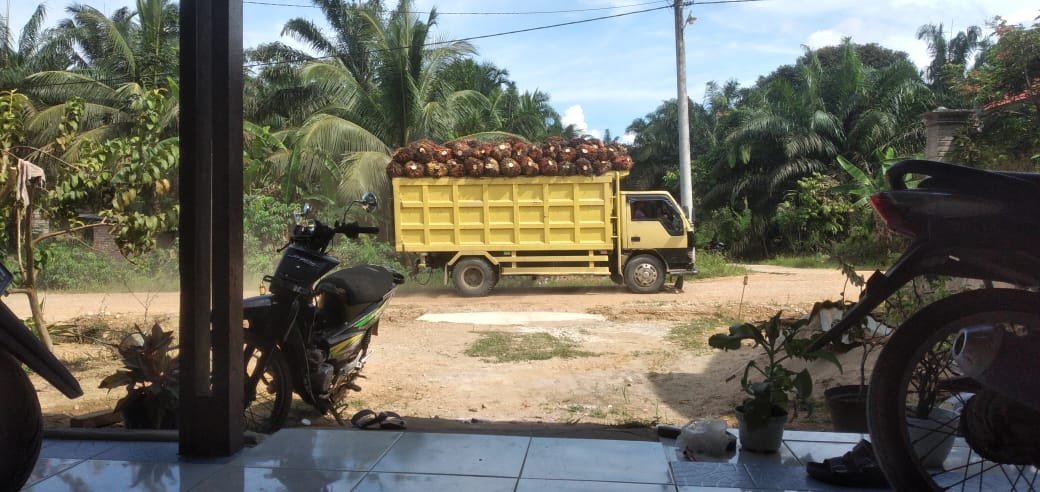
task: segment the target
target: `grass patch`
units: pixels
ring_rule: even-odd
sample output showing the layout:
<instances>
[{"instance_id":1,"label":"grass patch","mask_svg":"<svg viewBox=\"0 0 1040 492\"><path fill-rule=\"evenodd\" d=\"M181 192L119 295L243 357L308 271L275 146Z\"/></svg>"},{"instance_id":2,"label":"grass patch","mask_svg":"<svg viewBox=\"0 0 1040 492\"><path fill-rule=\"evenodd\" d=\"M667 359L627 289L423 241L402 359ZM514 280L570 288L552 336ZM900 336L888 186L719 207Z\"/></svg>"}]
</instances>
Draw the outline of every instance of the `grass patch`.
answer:
<instances>
[{"instance_id":1,"label":"grass patch","mask_svg":"<svg viewBox=\"0 0 1040 492\"><path fill-rule=\"evenodd\" d=\"M595 356L592 352L579 350L579 344L573 340L544 333L510 333L494 331L490 332L481 332L479 338L465 351L466 355L498 363L509 362L539 360L547 360L553 358L571 358Z\"/></svg>"},{"instance_id":2,"label":"grass patch","mask_svg":"<svg viewBox=\"0 0 1040 492\"><path fill-rule=\"evenodd\" d=\"M769 265L780 266L792 268L823 268L836 269L840 267L839 262L834 258L826 254L819 253L810 255L796 255L794 256L782 255L767 259L763 263Z\"/></svg>"},{"instance_id":3,"label":"grass patch","mask_svg":"<svg viewBox=\"0 0 1040 492\"><path fill-rule=\"evenodd\" d=\"M699 273L694 276L688 277L688 279L702 279L718 277L738 276L747 274L748 270L744 267L740 265L729 263L724 255L720 253L701 250L696 254L696 267Z\"/></svg>"},{"instance_id":4,"label":"grass patch","mask_svg":"<svg viewBox=\"0 0 1040 492\"><path fill-rule=\"evenodd\" d=\"M710 317L708 318L698 319L691 322L676 326L671 329L665 339L677 345L681 348L688 350L708 350L707 339L710 334L723 331L731 325L740 322L732 318L722 317Z\"/></svg>"}]
</instances>

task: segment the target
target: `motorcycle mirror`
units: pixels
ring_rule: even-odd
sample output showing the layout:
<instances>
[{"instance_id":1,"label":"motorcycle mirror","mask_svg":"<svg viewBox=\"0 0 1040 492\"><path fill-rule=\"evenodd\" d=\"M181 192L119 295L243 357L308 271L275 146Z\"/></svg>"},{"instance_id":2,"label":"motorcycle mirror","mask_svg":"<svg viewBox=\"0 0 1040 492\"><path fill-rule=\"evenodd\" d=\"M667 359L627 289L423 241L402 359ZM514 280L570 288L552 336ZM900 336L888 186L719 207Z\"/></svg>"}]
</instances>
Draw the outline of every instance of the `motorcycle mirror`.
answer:
<instances>
[{"instance_id":1,"label":"motorcycle mirror","mask_svg":"<svg viewBox=\"0 0 1040 492\"><path fill-rule=\"evenodd\" d=\"M371 212L376 209L378 205L378 201L376 195L371 192L365 192L360 199L362 206L366 212Z\"/></svg>"}]
</instances>

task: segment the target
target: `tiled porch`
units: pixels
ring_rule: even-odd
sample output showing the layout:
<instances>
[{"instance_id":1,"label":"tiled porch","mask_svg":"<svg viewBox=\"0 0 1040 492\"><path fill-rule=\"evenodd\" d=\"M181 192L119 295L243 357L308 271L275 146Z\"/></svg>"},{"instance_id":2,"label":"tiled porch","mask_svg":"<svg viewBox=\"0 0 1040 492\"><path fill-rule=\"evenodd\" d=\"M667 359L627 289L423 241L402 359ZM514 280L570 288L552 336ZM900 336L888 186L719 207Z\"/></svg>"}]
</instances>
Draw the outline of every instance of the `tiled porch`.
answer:
<instances>
[{"instance_id":1,"label":"tiled porch","mask_svg":"<svg viewBox=\"0 0 1040 492\"><path fill-rule=\"evenodd\" d=\"M259 445L230 458L207 460L179 458L175 442L140 442L45 440L39 461L26 489L34 491L188 490L197 491L272 490L385 491L599 491L794 490L846 490L812 480L804 473L804 462L837 456L849 450L862 436L854 434L787 431L781 452L770 456L740 451L728 461L713 463L687 461L678 454L672 440L657 442L328 429L297 428L280 431Z\"/></svg>"}]
</instances>

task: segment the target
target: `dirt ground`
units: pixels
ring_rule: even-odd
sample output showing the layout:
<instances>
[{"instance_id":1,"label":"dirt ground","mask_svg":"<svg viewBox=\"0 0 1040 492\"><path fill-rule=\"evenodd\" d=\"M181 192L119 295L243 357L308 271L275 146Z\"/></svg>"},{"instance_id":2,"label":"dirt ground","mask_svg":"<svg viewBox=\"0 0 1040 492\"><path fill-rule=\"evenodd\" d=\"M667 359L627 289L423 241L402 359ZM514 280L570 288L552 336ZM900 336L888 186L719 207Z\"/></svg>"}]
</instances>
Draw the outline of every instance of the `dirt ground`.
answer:
<instances>
[{"instance_id":1,"label":"dirt ground","mask_svg":"<svg viewBox=\"0 0 1040 492\"><path fill-rule=\"evenodd\" d=\"M404 416L411 429L625 438L645 438L654 422L680 424L701 416L731 418L733 405L740 400L738 373L751 355L746 351L724 353L706 348L707 336L725 330L725 322L697 334L700 348L683 348L667 338L671 328L698 320L724 318L762 320L780 310L791 316L808 313L815 301L838 298L845 282L839 271L753 266L745 287L742 276L686 282L684 291L635 296L619 287L546 287L500 288L485 298L463 299L449 293L404 292L394 298L383 319L361 384L363 392L350 394L352 409L392 410ZM76 400L67 400L40 378L33 376L50 427L67 426L69 417L112 407L123 392L97 389L98 382L119 366L112 350L97 341L116 342L121 335L97 327L159 321L167 329L176 329L178 294L50 294L45 299L47 321L68 326L59 330L84 333L96 339L59 343L55 352L77 375L87 395ZM496 363L465 355L465 349L485 331L544 332L568 337L594 356L567 359ZM500 325L482 322L454 323L417 321L425 313L464 313L557 312L599 315L599 319ZM818 397L826 387L858 380L855 357L846 357L844 374L825 362L811 365ZM337 425L297 400L288 425ZM825 410L791 424L792 428L825 428ZM29 316L24 300L10 297L5 300L19 316Z\"/></svg>"}]
</instances>

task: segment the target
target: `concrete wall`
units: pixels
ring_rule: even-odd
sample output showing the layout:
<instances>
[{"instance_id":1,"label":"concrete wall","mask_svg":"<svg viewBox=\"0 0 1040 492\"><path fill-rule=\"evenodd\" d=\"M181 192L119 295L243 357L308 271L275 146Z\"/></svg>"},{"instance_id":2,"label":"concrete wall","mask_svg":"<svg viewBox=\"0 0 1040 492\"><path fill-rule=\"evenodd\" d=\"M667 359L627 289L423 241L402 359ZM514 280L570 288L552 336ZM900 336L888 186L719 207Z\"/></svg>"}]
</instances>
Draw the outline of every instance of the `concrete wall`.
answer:
<instances>
[{"instance_id":1,"label":"concrete wall","mask_svg":"<svg viewBox=\"0 0 1040 492\"><path fill-rule=\"evenodd\" d=\"M967 123L972 114L972 110L953 110L941 107L933 111L925 113L921 116L925 123L927 140L925 158L929 160L943 161L946 154L950 149L955 136Z\"/></svg>"}]
</instances>

